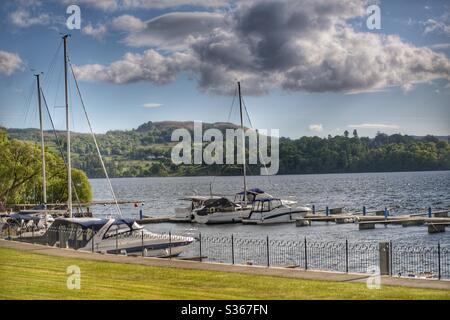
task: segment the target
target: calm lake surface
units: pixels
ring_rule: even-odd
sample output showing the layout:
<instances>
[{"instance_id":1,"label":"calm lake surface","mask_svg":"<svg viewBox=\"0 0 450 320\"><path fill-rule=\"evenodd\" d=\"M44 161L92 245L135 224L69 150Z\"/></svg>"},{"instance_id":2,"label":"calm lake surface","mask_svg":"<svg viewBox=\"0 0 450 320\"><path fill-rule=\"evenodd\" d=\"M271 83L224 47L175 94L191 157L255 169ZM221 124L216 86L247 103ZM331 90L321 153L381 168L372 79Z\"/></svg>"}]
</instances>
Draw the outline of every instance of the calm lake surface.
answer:
<instances>
[{"instance_id":1,"label":"calm lake surface","mask_svg":"<svg viewBox=\"0 0 450 320\"><path fill-rule=\"evenodd\" d=\"M368 210L382 210L388 206L391 215L404 214L425 213L430 205L435 210L450 209L450 171L433 172L372 173L350 174L292 175L266 177L262 176L252 176L247 179L248 188L257 187L276 197L298 201L299 205L315 205L318 210L328 207L343 207L348 211L361 211L364 204ZM209 226L186 223L178 224L167 223L146 225L148 229L157 232L174 232L186 234L202 233L224 235L228 234L245 235L252 237L264 237L268 235L274 238L285 239L303 237L324 241L341 241L346 239L350 241L387 240L411 242L435 243L439 240L443 244L450 244L450 233L428 234L426 227L377 226L375 230L359 231L357 224L313 223L312 227L299 228L292 224L286 224L266 226L253 226L237 224ZM176 207L189 206L188 202L179 199L185 196L198 195L208 195L212 182L214 194L226 195L233 199L235 192L242 190L242 177L165 177L163 178L124 178L112 179L112 184L119 200L137 200L146 202L143 208L144 214L155 216L172 216ZM94 200L103 200L112 199L105 179L90 179L94 194ZM104 216L116 213L114 207L108 205L91 208L96 216ZM140 210L132 205L121 205L124 216L138 218Z\"/></svg>"}]
</instances>

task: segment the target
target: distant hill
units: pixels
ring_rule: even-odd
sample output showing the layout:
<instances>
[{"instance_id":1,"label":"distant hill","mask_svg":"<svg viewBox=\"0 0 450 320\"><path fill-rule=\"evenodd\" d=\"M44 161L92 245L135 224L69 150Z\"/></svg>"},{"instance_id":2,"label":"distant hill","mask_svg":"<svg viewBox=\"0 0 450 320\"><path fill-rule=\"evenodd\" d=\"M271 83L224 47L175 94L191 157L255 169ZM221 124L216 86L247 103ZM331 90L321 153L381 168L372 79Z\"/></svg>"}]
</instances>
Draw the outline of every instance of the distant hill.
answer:
<instances>
[{"instance_id":1,"label":"distant hill","mask_svg":"<svg viewBox=\"0 0 450 320\"><path fill-rule=\"evenodd\" d=\"M450 147L447 137L426 136L422 137L396 134L390 135L380 133L374 138L351 136L347 133L328 138L310 137L303 137L299 139L280 138L280 165L279 174L324 173L396 171L450 170ZM174 165L171 160L171 149L177 142L171 142L172 131L181 127L193 132L193 121L180 122L176 121L163 121L161 122L147 122L132 130L115 130L102 134L96 134L109 174L113 177L205 175L241 175L241 167L237 165ZM86 133L72 133L72 162L74 167L84 170L89 177L104 177L101 168L91 136ZM17 129L11 128L6 130L10 138L38 142L40 141L39 129ZM227 128L235 129L239 127L235 124L222 122L216 123L203 123L203 131L213 127L224 132ZM48 147L58 152L53 131L45 131L45 139ZM249 174L259 174L259 165L249 165ZM65 144L65 132L57 132L60 141Z\"/></svg>"}]
</instances>

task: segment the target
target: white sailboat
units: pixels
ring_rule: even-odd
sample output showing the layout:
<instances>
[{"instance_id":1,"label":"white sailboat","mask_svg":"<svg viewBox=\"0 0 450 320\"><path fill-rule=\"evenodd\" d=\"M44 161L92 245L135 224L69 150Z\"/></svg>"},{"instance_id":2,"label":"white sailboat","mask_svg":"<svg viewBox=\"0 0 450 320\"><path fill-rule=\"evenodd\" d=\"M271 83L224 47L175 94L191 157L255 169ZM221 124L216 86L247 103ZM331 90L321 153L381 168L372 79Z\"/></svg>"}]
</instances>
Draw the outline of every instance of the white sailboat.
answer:
<instances>
[{"instance_id":1,"label":"white sailboat","mask_svg":"<svg viewBox=\"0 0 450 320\"><path fill-rule=\"evenodd\" d=\"M168 235L155 234L145 230L133 220L122 218L122 214L113 188L106 169L104 162L83 101L73 69L71 68L72 73L81 102L99 158L119 216L118 218L101 219L95 218L74 218L72 208L72 186L71 163L70 130L70 125L68 97L68 60L67 45L68 35L63 36L64 54L65 98L66 119L67 151L68 197L67 201L68 218L59 218L54 221L51 227L41 237L33 237L33 242L58 243L60 247L65 247L61 242L61 237L68 236L74 245L70 246L72 248L85 250L94 244L94 251L98 252L117 253L118 248L127 252L134 252L137 250L145 250L147 256L161 256L178 255L188 245L196 240L190 237L180 236L169 237ZM87 239L88 234L91 234L91 239ZM139 232L140 238L135 237ZM65 230L62 233L61 228Z\"/></svg>"},{"instance_id":2,"label":"white sailboat","mask_svg":"<svg viewBox=\"0 0 450 320\"><path fill-rule=\"evenodd\" d=\"M235 203L224 197L217 199L206 200L203 204L203 206L192 211L193 220L198 223L207 224L213 224L232 223L241 222L243 216L249 215L251 209L248 205L248 196L246 180L246 166L245 143L245 134L243 122L243 111L241 89L240 82L237 83L238 89L240 112L240 122L242 133L242 146L243 150L242 154L243 158L243 186L244 188L242 201L239 203Z\"/></svg>"}]
</instances>

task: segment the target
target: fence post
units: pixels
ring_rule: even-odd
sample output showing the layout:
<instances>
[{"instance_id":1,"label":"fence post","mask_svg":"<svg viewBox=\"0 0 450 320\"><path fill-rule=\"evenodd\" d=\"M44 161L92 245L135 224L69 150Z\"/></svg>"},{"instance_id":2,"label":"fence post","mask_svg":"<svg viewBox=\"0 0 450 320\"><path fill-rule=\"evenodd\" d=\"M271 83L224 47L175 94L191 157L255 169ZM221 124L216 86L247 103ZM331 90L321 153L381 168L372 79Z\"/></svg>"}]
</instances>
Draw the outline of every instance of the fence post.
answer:
<instances>
[{"instance_id":1,"label":"fence post","mask_svg":"<svg viewBox=\"0 0 450 320\"><path fill-rule=\"evenodd\" d=\"M142 257L144 257L144 229L142 229L141 236L141 245L142 253Z\"/></svg>"},{"instance_id":2,"label":"fence post","mask_svg":"<svg viewBox=\"0 0 450 320\"><path fill-rule=\"evenodd\" d=\"M95 236L95 232L96 231L92 230L92 239L91 244L92 242L92 246L91 250L92 248L92 253L94 253L94 246Z\"/></svg>"},{"instance_id":3,"label":"fence post","mask_svg":"<svg viewBox=\"0 0 450 320\"><path fill-rule=\"evenodd\" d=\"M171 231L169 231L169 257L171 260L172 256L172 248L171 250L172 246L172 242Z\"/></svg>"},{"instance_id":4,"label":"fence post","mask_svg":"<svg viewBox=\"0 0 450 320\"><path fill-rule=\"evenodd\" d=\"M59 244L59 248L62 248L62 242L61 244L62 240L62 235L61 228L62 230L61 224L58 228L58 236Z\"/></svg>"},{"instance_id":5,"label":"fence post","mask_svg":"<svg viewBox=\"0 0 450 320\"><path fill-rule=\"evenodd\" d=\"M390 269L390 276L394 275L393 274L393 247L392 240L390 240L389 242L389 246L390 252L389 250L390 265L389 263Z\"/></svg>"},{"instance_id":6,"label":"fence post","mask_svg":"<svg viewBox=\"0 0 450 320\"><path fill-rule=\"evenodd\" d=\"M231 238L231 244L232 258L232 262L233 266L235 264L234 249L234 236L232 233Z\"/></svg>"},{"instance_id":7,"label":"fence post","mask_svg":"<svg viewBox=\"0 0 450 320\"><path fill-rule=\"evenodd\" d=\"M314 203L312 206L312 213L315 214L316 213L316 209Z\"/></svg>"},{"instance_id":8,"label":"fence post","mask_svg":"<svg viewBox=\"0 0 450 320\"><path fill-rule=\"evenodd\" d=\"M438 241L438 278L440 281L441 277L441 258L440 245L440 241Z\"/></svg>"},{"instance_id":9,"label":"fence post","mask_svg":"<svg viewBox=\"0 0 450 320\"><path fill-rule=\"evenodd\" d=\"M385 207L384 211L384 215L385 219L387 219L389 214L387 207Z\"/></svg>"},{"instance_id":10,"label":"fence post","mask_svg":"<svg viewBox=\"0 0 450 320\"><path fill-rule=\"evenodd\" d=\"M202 240L201 233L199 233L199 253L200 257L199 258L201 263L202 261Z\"/></svg>"},{"instance_id":11,"label":"fence post","mask_svg":"<svg viewBox=\"0 0 450 320\"><path fill-rule=\"evenodd\" d=\"M428 217L431 218L432 216L432 209L430 206L428 209Z\"/></svg>"},{"instance_id":12,"label":"fence post","mask_svg":"<svg viewBox=\"0 0 450 320\"><path fill-rule=\"evenodd\" d=\"M329 216L329 208L330 207L326 206L326 216Z\"/></svg>"},{"instance_id":13,"label":"fence post","mask_svg":"<svg viewBox=\"0 0 450 320\"><path fill-rule=\"evenodd\" d=\"M365 216L367 212L366 210L366 206L363 206L363 216Z\"/></svg>"},{"instance_id":14,"label":"fence post","mask_svg":"<svg viewBox=\"0 0 450 320\"><path fill-rule=\"evenodd\" d=\"M349 267L349 262L348 247L348 239L346 239L345 244L345 251L346 267L346 273L348 273Z\"/></svg>"},{"instance_id":15,"label":"fence post","mask_svg":"<svg viewBox=\"0 0 450 320\"><path fill-rule=\"evenodd\" d=\"M143 213L142 209L140 209L139 214L140 220L143 220Z\"/></svg>"},{"instance_id":16,"label":"fence post","mask_svg":"<svg viewBox=\"0 0 450 320\"><path fill-rule=\"evenodd\" d=\"M266 241L267 257L267 267L270 267L270 261L269 246L269 237L267 234Z\"/></svg>"},{"instance_id":17,"label":"fence post","mask_svg":"<svg viewBox=\"0 0 450 320\"><path fill-rule=\"evenodd\" d=\"M118 254L118 226L116 229L116 254Z\"/></svg>"},{"instance_id":18,"label":"fence post","mask_svg":"<svg viewBox=\"0 0 450 320\"><path fill-rule=\"evenodd\" d=\"M379 245L379 259L380 275L390 275L390 243L388 242L380 242Z\"/></svg>"},{"instance_id":19,"label":"fence post","mask_svg":"<svg viewBox=\"0 0 450 320\"><path fill-rule=\"evenodd\" d=\"M308 268L307 252L307 239L305 236L304 241L304 249L305 263L304 267L306 271Z\"/></svg>"}]
</instances>

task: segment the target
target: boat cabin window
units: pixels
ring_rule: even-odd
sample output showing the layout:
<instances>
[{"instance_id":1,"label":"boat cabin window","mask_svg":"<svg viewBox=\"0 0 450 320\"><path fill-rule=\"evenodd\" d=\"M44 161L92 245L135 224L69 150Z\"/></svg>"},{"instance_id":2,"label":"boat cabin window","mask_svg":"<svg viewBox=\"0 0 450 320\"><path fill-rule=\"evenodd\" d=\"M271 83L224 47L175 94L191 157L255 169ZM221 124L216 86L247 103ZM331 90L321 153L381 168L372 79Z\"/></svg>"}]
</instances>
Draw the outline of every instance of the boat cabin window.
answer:
<instances>
[{"instance_id":1,"label":"boat cabin window","mask_svg":"<svg viewBox=\"0 0 450 320\"><path fill-rule=\"evenodd\" d=\"M130 229L129 225L128 225L124 223L120 223L122 224L117 224L111 225L107 232L105 233L104 238L105 239L109 238L114 237L117 235L115 234L120 235L127 234L131 233L131 229Z\"/></svg>"},{"instance_id":2,"label":"boat cabin window","mask_svg":"<svg viewBox=\"0 0 450 320\"><path fill-rule=\"evenodd\" d=\"M274 200L266 201L255 201L253 205L253 209L251 210L258 212L266 212L272 210L281 206L282 205L281 200L275 199Z\"/></svg>"}]
</instances>

